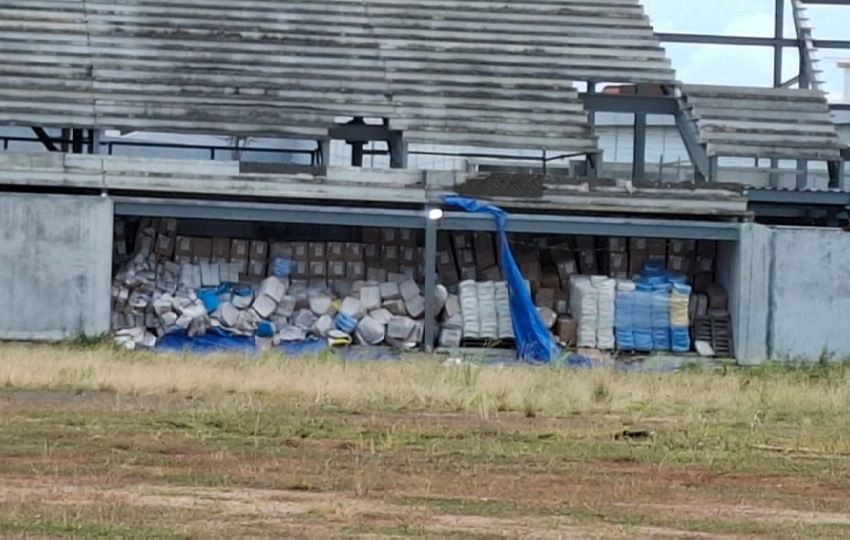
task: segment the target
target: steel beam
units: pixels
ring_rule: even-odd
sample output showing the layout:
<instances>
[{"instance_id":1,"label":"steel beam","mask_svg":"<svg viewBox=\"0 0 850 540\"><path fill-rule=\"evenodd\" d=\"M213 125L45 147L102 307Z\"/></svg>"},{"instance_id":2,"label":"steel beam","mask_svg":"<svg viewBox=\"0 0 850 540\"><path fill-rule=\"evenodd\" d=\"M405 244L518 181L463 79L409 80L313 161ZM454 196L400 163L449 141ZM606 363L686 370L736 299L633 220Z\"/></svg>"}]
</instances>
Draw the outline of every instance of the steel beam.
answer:
<instances>
[{"instance_id":1,"label":"steel beam","mask_svg":"<svg viewBox=\"0 0 850 540\"><path fill-rule=\"evenodd\" d=\"M46 132L43 128L39 127L31 127L32 130L38 139L47 150L51 152L58 152L59 150L55 145L52 139Z\"/></svg>"},{"instance_id":2,"label":"steel beam","mask_svg":"<svg viewBox=\"0 0 850 540\"><path fill-rule=\"evenodd\" d=\"M146 217L168 217L186 219L208 219L233 221L302 224L321 224L358 227L376 227L420 229L425 228L426 222L425 215L421 209L411 210L395 210L376 208L267 204L174 199L114 197L115 215Z\"/></svg>"},{"instance_id":3,"label":"steel beam","mask_svg":"<svg viewBox=\"0 0 850 540\"><path fill-rule=\"evenodd\" d=\"M797 189L802 190L808 189L809 185L808 170L809 164L807 160L797 160L796 169L796 183Z\"/></svg>"},{"instance_id":4,"label":"steel beam","mask_svg":"<svg viewBox=\"0 0 850 540\"><path fill-rule=\"evenodd\" d=\"M727 241L738 241L740 237L740 223L721 222L620 218L587 217L555 215L525 215L511 213L507 225L508 232L519 233L600 236L616 236L687 239ZM457 231L478 231L493 232L497 230L493 216L463 213L447 212L439 225L441 229Z\"/></svg>"},{"instance_id":5,"label":"steel beam","mask_svg":"<svg viewBox=\"0 0 850 540\"><path fill-rule=\"evenodd\" d=\"M435 326L437 314L436 309L436 292L437 278L436 274L437 258L437 241L438 223L426 217L424 259L425 269L425 282L424 286L425 304L423 342L425 351L429 353L433 351L435 343ZM426 216L430 213L430 209L426 209Z\"/></svg>"},{"instance_id":6,"label":"steel beam","mask_svg":"<svg viewBox=\"0 0 850 540\"><path fill-rule=\"evenodd\" d=\"M777 42L774 46L774 68L773 83L774 87L781 87L783 76L783 62L784 48ZM784 22L785 4L786 0L776 0L775 9L775 16L774 39L779 40L784 39Z\"/></svg>"},{"instance_id":7,"label":"steel beam","mask_svg":"<svg viewBox=\"0 0 850 540\"><path fill-rule=\"evenodd\" d=\"M745 194L750 203L797 206L817 206L824 207L831 206L846 207L850 206L850 192L830 191L810 191L750 189Z\"/></svg>"},{"instance_id":8,"label":"steel beam","mask_svg":"<svg viewBox=\"0 0 850 540\"><path fill-rule=\"evenodd\" d=\"M689 112L682 106L674 116L677 127L690 159L694 166L697 179L703 181L712 179L709 159L706 153L706 149L700 142L695 122L690 116Z\"/></svg>"},{"instance_id":9,"label":"steel beam","mask_svg":"<svg viewBox=\"0 0 850 540\"><path fill-rule=\"evenodd\" d=\"M84 146L84 129L72 129L71 134L71 152L75 154L82 154Z\"/></svg>"},{"instance_id":10,"label":"steel beam","mask_svg":"<svg viewBox=\"0 0 850 540\"><path fill-rule=\"evenodd\" d=\"M317 155L319 163L317 164L320 166L330 166L331 156L331 141L326 139L318 140L318 155Z\"/></svg>"},{"instance_id":11,"label":"steel beam","mask_svg":"<svg viewBox=\"0 0 850 540\"><path fill-rule=\"evenodd\" d=\"M830 177L829 187L832 188L844 191L846 187L845 184L845 169L846 165L844 161L828 162L828 169Z\"/></svg>"},{"instance_id":12,"label":"steel beam","mask_svg":"<svg viewBox=\"0 0 850 540\"><path fill-rule=\"evenodd\" d=\"M362 123L358 123L355 118L351 123L340 125L329 130L329 137L334 140L343 140L349 143L357 142L366 143L373 141L389 141L393 132L383 125L370 125ZM363 122L361 117L360 122Z\"/></svg>"},{"instance_id":13,"label":"steel beam","mask_svg":"<svg viewBox=\"0 0 850 540\"><path fill-rule=\"evenodd\" d=\"M646 145L647 123L647 117L646 113L636 113L634 125L633 158L633 169L632 174L633 180L641 180L645 179L646 173Z\"/></svg>"},{"instance_id":14,"label":"steel beam","mask_svg":"<svg viewBox=\"0 0 850 540\"><path fill-rule=\"evenodd\" d=\"M773 37L729 36L706 34L664 33L655 34L661 42L673 43L719 45L773 47L779 46L785 48L798 48L799 42L795 39L787 38L777 39ZM817 49L850 49L850 41L838 40L820 40L816 39L812 41Z\"/></svg>"},{"instance_id":15,"label":"steel beam","mask_svg":"<svg viewBox=\"0 0 850 540\"><path fill-rule=\"evenodd\" d=\"M60 147L61 151L66 153L70 150L71 129L61 128L61 134Z\"/></svg>"},{"instance_id":16,"label":"steel beam","mask_svg":"<svg viewBox=\"0 0 850 540\"><path fill-rule=\"evenodd\" d=\"M392 132L392 135L388 144L390 159L390 168L401 169L407 168L408 160L408 146L401 132Z\"/></svg>"},{"instance_id":17,"label":"steel beam","mask_svg":"<svg viewBox=\"0 0 850 540\"><path fill-rule=\"evenodd\" d=\"M675 98L671 97L620 96L597 93L585 93L580 95L586 109L593 112L633 113L640 112L648 114L667 115L672 115L677 112L678 106Z\"/></svg>"}]
</instances>

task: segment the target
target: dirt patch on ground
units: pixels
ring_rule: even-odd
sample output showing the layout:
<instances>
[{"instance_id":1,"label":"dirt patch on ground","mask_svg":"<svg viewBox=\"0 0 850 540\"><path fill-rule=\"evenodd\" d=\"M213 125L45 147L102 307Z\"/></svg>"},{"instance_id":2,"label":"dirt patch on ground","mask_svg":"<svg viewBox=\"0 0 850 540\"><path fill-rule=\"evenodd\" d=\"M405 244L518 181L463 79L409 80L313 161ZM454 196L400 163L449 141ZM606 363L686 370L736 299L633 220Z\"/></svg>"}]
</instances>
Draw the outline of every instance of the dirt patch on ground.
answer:
<instances>
[{"instance_id":1,"label":"dirt patch on ground","mask_svg":"<svg viewBox=\"0 0 850 540\"><path fill-rule=\"evenodd\" d=\"M811 512L783 509L774 509L742 505L736 506L717 504L706 506L684 505L638 504L636 505L616 505L633 510L650 510L654 512L670 512L708 519L733 519L743 521L755 521L767 523L787 522L800 524L831 525L850 526L850 514L829 512Z\"/></svg>"},{"instance_id":2,"label":"dirt patch on ground","mask_svg":"<svg viewBox=\"0 0 850 540\"><path fill-rule=\"evenodd\" d=\"M387 504L377 500L353 498L339 493L301 493L289 491L236 488L184 488L150 485L140 485L105 492L97 486L81 484L36 483L19 479L9 481L0 487L0 503L37 501L41 504L70 507L109 504L119 504L136 507L196 510L211 517L185 524L198 533L204 531L210 533L247 526L294 532L299 530L319 532L320 528L303 522L303 518L318 517L340 524L367 524L373 529L383 526L389 529L402 520L416 525L409 532L424 531L435 533L550 539L563 538L629 538L636 534L673 538L726 538L726 535L711 535L660 527L619 527L612 525L581 526L566 519L532 517L525 519L510 519L486 516L439 514L406 506ZM677 512L690 510L677 507Z\"/></svg>"},{"instance_id":3,"label":"dirt patch on ground","mask_svg":"<svg viewBox=\"0 0 850 540\"><path fill-rule=\"evenodd\" d=\"M784 469L773 468L775 456L746 452L747 445L717 445L713 442L740 435L734 429L705 436L706 424L686 432L673 418L640 419L661 433L679 430L673 438L635 442L614 439L628 419L608 414L533 419L517 413L492 415L402 412L360 414L304 405L293 408L271 402L233 408L227 401L196 406L186 397L127 398L101 393L0 392L2 416L0 444L0 532L50 537L68 535L67 522L80 527L118 523L125 527L153 524L183 537L348 537L449 536L556 538L750 538L843 537L850 528L850 494L842 470L847 461L824 462L788 461ZM157 536L157 531L126 529L70 529L79 536ZM825 438L845 428L843 423L819 435ZM760 427L759 437L772 437L771 428ZM743 426L741 436L751 437L750 427ZM47 515L53 520L32 530Z\"/></svg>"}]
</instances>

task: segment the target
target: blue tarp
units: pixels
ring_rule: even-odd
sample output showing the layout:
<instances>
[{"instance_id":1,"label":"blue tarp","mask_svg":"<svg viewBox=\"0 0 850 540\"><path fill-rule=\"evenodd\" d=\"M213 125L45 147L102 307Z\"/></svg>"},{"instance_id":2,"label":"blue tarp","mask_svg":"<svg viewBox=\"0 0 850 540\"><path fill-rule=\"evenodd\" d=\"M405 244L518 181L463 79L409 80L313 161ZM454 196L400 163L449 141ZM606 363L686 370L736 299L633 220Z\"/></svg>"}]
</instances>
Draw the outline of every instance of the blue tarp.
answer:
<instances>
[{"instance_id":1,"label":"blue tarp","mask_svg":"<svg viewBox=\"0 0 850 540\"><path fill-rule=\"evenodd\" d=\"M178 353L189 352L194 354L239 353L250 355L258 354L258 348L254 337L242 337L232 336L218 329L211 329L206 335L197 337L190 337L185 333L175 333L164 336L158 340L155 351L163 353ZM352 347L334 350L341 358L347 361L399 361L402 357L391 350L380 347ZM290 357L312 356L319 355L330 348L326 340L320 339L313 339L302 342L282 343L277 349L282 355Z\"/></svg>"},{"instance_id":2,"label":"blue tarp","mask_svg":"<svg viewBox=\"0 0 850 540\"><path fill-rule=\"evenodd\" d=\"M174 333L163 336L157 342L155 350L159 352L173 353L178 352L189 352L197 354L224 353L237 353L254 354L257 350L254 338L232 336L216 329L211 329L205 336L191 337L184 333Z\"/></svg>"},{"instance_id":3,"label":"blue tarp","mask_svg":"<svg viewBox=\"0 0 850 540\"><path fill-rule=\"evenodd\" d=\"M500 248L500 267L508 285L510 300L510 306L514 332L517 344L517 350L519 357L527 361L550 362L561 353L551 334L542 321L508 243L506 230L508 218L508 214L498 207L481 203L473 199L451 196L447 196L442 198L445 205L462 208L468 212L490 214L495 218L498 229Z\"/></svg>"}]
</instances>

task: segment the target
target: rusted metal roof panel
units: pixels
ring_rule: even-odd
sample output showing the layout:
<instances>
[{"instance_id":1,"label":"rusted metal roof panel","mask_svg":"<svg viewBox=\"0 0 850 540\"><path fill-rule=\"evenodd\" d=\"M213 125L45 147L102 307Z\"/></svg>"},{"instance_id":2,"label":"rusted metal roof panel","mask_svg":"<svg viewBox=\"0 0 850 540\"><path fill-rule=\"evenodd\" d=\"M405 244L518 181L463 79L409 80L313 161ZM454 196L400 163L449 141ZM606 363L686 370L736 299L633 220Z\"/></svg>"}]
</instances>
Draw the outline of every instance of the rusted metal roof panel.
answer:
<instances>
[{"instance_id":1,"label":"rusted metal roof panel","mask_svg":"<svg viewBox=\"0 0 850 540\"><path fill-rule=\"evenodd\" d=\"M0 8L0 122L29 125L104 128L260 136L323 138L339 117L359 116L389 119L390 128L404 130L409 142L593 151L597 145L572 80L672 83L675 76L638 0L465 0L311 0L5 0Z\"/></svg>"}]
</instances>

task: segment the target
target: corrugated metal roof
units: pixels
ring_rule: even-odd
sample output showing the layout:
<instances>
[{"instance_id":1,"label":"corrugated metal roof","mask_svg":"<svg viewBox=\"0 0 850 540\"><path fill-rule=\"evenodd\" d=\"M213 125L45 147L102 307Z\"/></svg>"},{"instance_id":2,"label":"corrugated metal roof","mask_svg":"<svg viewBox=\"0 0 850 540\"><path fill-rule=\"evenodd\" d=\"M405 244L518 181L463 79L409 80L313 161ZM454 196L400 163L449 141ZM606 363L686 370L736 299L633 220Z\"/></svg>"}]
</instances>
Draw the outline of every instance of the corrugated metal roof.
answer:
<instances>
[{"instance_id":1,"label":"corrugated metal roof","mask_svg":"<svg viewBox=\"0 0 850 540\"><path fill-rule=\"evenodd\" d=\"M389 118L391 128L404 130L409 142L593 151L597 145L571 80L672 83L675 75L638 0L291 0L4 0L0 6L0 122L47 126L86 127L263 136L324 137L338 116Z\"/></svg>"},{"instance_id":2,"label":"corrugated metal roof","mask_svg":"<svg viewBox=\"0 0 850 540\"><path fill-rule=\"evenodd\" d=\"M749 157L838 161L842 145L824 93L811 90L687 85L683 89L687 105L691 108L699 129L700 140L707 148L708 156Z\"/></svg>"}]
</instances>

